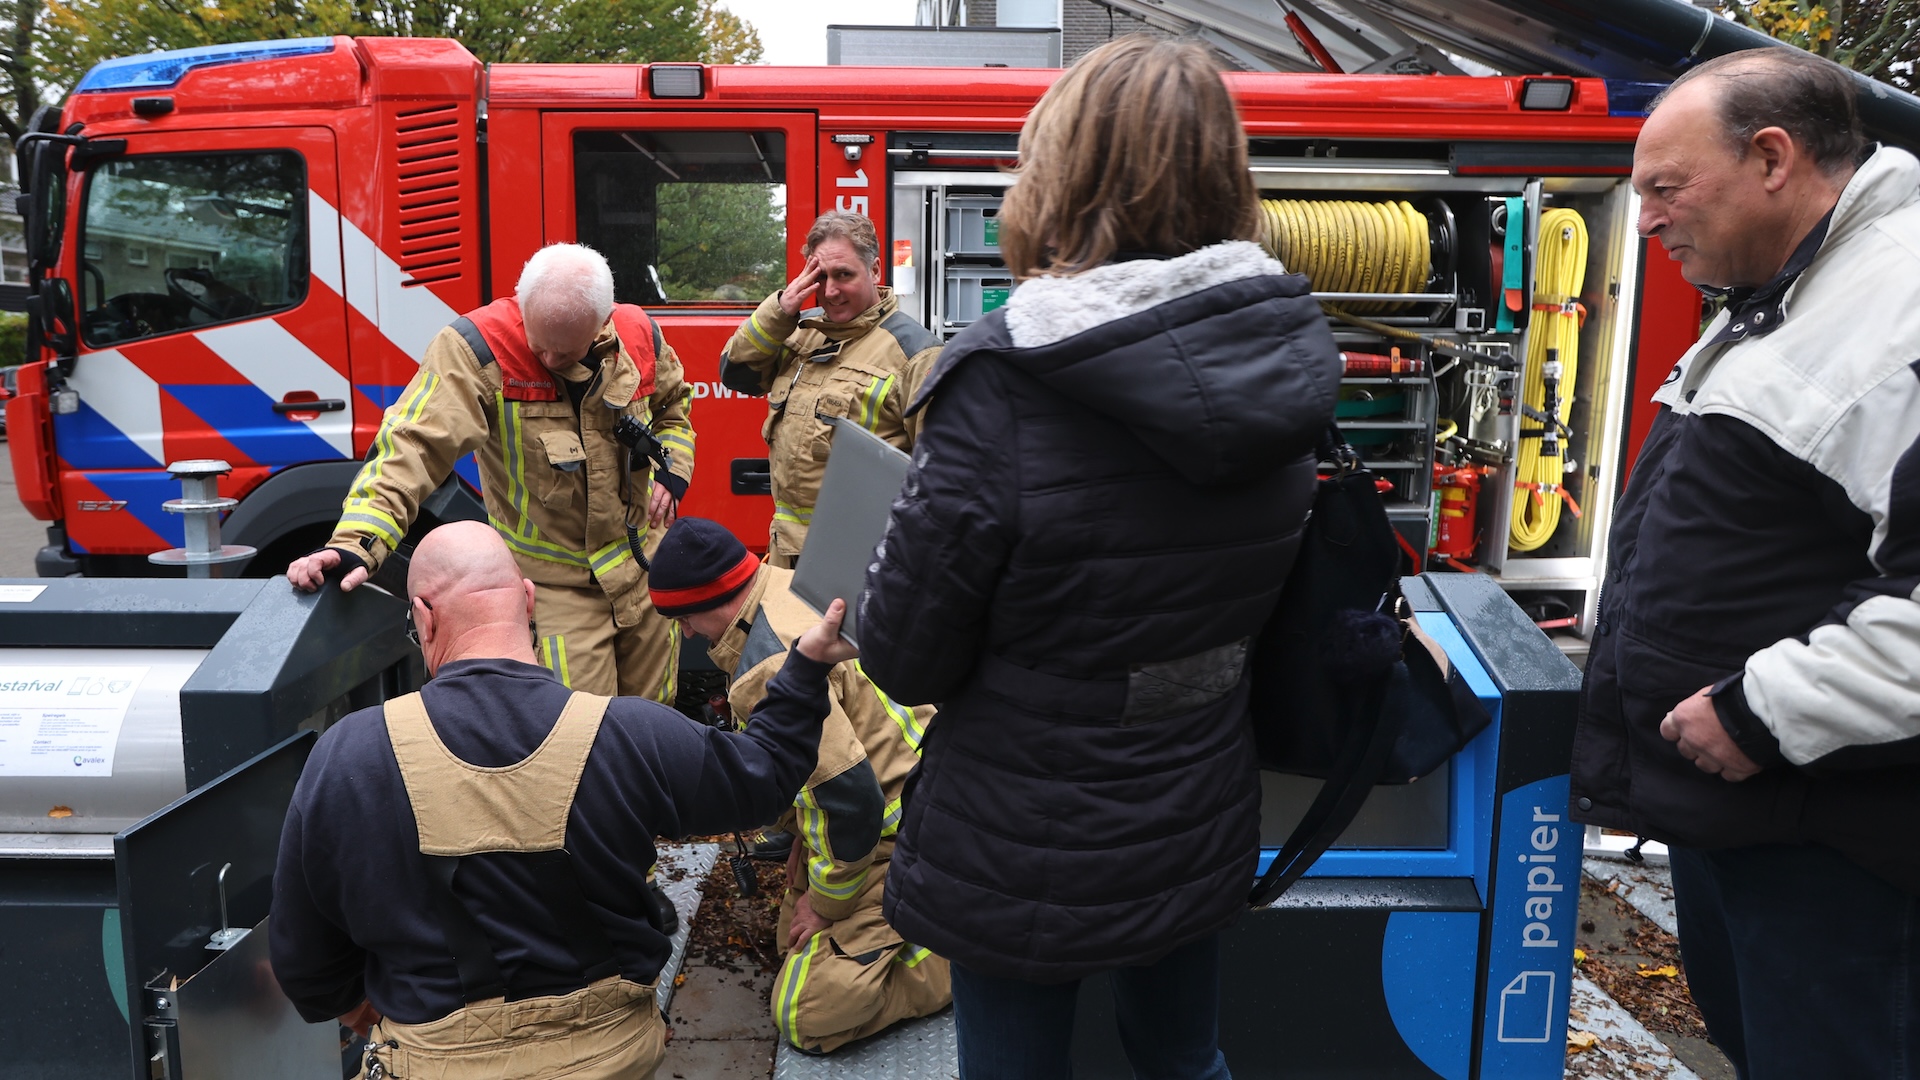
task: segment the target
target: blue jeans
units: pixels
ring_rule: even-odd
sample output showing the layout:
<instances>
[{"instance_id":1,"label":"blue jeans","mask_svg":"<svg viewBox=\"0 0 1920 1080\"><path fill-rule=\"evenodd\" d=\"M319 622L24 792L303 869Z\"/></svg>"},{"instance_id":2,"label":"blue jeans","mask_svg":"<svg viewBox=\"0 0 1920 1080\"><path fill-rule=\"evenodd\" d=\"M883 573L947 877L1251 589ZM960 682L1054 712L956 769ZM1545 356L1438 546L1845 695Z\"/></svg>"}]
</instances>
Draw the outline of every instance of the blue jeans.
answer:
<instances>
[{"instance_id":1,"label":"blue jeans","mask_svg":"<svg viewBox=\"0 0 1920 1080\"><path fill-rule=\"evenodd\" d=\"M1211 935L1176 950L1152 966L1113 969L1110 974L1120 1039L1138 1080L1231 1080L1218 1042L1218 935ZM1071 1075L1071 1048L1079 983L1041 984L977 974L956 963L951 966L961 1080L1068 1080Z\"/></svg>"},{"instance_id":2,"label":"blue jeans","mask_svg":"<svg viewBox=\"0 0 1920 1080\"><path fill-rule=\"evenodd\" d=\"M1830 1077L1851 1080L1920 1080L1920 901L1824 846L1761 845L1717 850L1671 848L1680 947L1691 992L1712 1038L1744 1080L1801 1080Z\"/></svg>"}]
</instances>

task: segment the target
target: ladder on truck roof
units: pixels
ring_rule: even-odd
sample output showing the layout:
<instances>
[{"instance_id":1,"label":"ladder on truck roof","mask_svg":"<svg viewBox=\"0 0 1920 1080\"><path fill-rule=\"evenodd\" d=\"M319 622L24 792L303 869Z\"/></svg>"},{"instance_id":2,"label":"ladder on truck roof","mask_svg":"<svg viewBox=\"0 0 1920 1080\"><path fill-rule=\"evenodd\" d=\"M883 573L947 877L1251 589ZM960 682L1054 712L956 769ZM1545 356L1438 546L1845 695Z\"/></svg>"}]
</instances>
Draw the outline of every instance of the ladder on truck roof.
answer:
<instances>
[{"instance_id":1,"label":"ladder on truck roof","mask_svg":"<svg viewBox=\"0 0 1920 1080\"><path fill-rule=\"evenodd\" d=\"M1097 0L1158 28L1207 40L1250 70L1306 72L1326 69L1287 24L1295 18L1337 68L1350 73L1530 74L1547 73L1664 84L1698 62L1731 52L1758 47L1791 47L1682 0L1559 0L1552 4L1515 0ZM1863 122L1872 137L1920 151L1920 98L1857 74Z\"/></svg>"}]
</instances>

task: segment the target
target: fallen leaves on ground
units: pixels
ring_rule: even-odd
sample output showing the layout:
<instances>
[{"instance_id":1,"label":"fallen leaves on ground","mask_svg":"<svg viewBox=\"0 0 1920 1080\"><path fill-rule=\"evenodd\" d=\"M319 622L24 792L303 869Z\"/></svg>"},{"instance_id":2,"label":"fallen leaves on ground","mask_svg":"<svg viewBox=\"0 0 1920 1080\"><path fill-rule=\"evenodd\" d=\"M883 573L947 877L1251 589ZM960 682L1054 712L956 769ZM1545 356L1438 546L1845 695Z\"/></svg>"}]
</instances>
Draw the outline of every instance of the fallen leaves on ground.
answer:
<instances>
[{"instance_id":1,"label":"fallen leaves on ground","mask_svg":"<svg viewBox=\"0 0 1920 1080\"><path fill-rule=\"evenodd\" d=\"M1567 1044L1569 1053L1579 1053L1593 1048L1599 1041L1598 1037L1590 1032L1570 1029L1567 1036Z\"/></svg>"},{"instance_id":2,"label":"fallen leaves on ground","mask_svg":"<svg viewBox=\"0 0 1920 1080\"><path fill-rule=\"evenodd\" d=\"M1627 926L1625 945L1588 938L1579 970L1650 1030L1707 1039L1706 1027L1691 999L1676 940L1593 879L1582 879L1583 904L1611 906ZM1581 924L1583 933L1592 933L1590 920Z\"/></svg>"},{"instance_id":3,"label":"fallen leaves on ground","mask_svg":"<svg viewBox=\"0 0 1920 1080\"><path fill-rule=\"evenodd\" d=\"M703 884L701 905L692 926L688 949L690 957L698 957L703 963L729 972L770 973L779 970L780 954L775 942L780 897L784 886L784 865L776 862L753 861L759 888L755 897L740 898L733 873L723 851Z\"/></svg>"}]
</instances>

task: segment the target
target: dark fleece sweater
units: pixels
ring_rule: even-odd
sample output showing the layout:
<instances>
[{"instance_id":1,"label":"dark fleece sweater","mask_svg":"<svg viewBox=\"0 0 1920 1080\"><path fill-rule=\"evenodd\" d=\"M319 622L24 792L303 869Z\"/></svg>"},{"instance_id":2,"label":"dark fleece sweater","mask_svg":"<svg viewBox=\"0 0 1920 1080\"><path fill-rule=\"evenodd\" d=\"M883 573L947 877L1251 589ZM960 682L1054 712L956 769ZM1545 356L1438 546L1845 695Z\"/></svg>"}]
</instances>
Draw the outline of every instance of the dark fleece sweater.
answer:
<instances>
[{"instance_id":1,"label":"dark fleece sweater","mask_svg":"<svg viewBox=\"0 0 1920 1080\"><path fill-rule=\"evenodd\" d=\"M270 933L273 968L285 992L310 1022L343 1014L367 999L386 1016L410 1024L439 1019L461 1005L459 981L430 898L415 820L379 707L352 713L323 734L305 768L285 822L275 879ZM621 974L638 983L652 983L669 956L669 942L647 922L643 893L655 854L652 838L753 827L774 820L813 770L827 705L826 667L793 651L744 733L725 733L698 725L670 708L640 698L613 699L575 792L565 844L590 908L613 947ZM508 660L469 660L446 665L421 693L436 731L453 754L474 765L497 768L525 759L546 739L570 692L544 668ZM525 861L511 853L468 856L454 886L495 947L502 975L524 995L569 993L583 984L567 942L546 912Z\"/></svg>"}]
</instances>

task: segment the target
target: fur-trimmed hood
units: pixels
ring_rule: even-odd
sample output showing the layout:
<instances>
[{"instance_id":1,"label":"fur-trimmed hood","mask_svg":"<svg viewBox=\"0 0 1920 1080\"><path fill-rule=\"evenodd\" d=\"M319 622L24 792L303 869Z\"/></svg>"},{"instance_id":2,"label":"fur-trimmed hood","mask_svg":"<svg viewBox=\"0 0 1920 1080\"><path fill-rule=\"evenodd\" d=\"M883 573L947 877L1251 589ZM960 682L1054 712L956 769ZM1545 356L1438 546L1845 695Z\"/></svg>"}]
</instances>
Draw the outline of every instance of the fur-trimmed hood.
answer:
<instances>
[{"instance_id":1,"label":"fur-trimmed hood","mask_svg":"<svg viewBox=\"0 0 1920 1080\"><path fill-rule=\"evenodd\" d=\"M946 374L973 355L992 355L1100 414L1119 421L1193 484L1236 484L1310 450L1331 417L1340 374L1339 352L1303 277L1287 274L1255 244L1234 240L1176 258L1118 261L1072 277L1031 279L1017 289L1007 305L967 329L948 346L912 408L925 407Z\"/></svg>"},{"instance_id":2,"label":"fur-trimmed hood","mask_svg":"<svg viewBox=\"0 0 1920 1080\"><path fill-rule=\"evenodd\" d=\"M1109 263L1073 276L1031 278L1014 291L1006 306L1008 330L1016 348L1047 346L1102 324L1118 320L1178 298L1229 282L1257 276L1285 274L1284 267L1251 241L1229 241L1166 260L1149 258Z\"/></svg>"}]
</instances>

